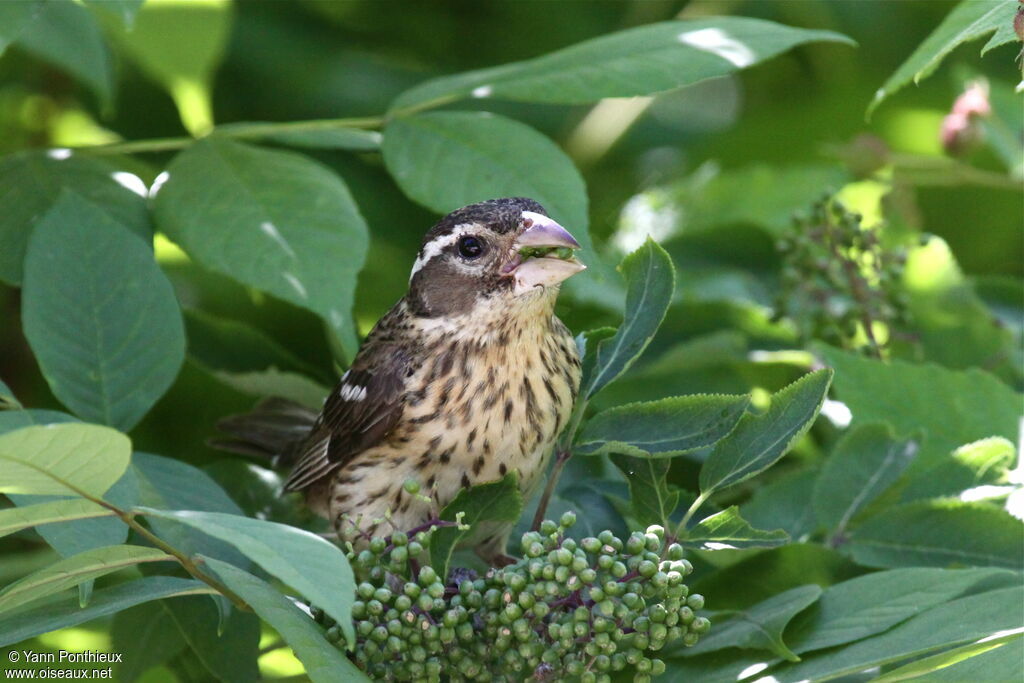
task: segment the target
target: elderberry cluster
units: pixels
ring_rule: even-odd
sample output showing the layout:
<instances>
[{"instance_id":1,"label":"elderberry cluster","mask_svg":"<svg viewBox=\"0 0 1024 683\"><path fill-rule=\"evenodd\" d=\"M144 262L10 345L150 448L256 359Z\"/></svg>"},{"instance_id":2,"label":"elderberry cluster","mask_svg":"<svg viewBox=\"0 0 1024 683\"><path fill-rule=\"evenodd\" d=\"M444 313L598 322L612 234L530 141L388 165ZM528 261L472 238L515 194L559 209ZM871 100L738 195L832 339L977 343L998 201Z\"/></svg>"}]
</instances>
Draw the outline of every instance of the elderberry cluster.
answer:
<instances>
[{"instance_id":1,"label":"elderberry cluster","mask_svg":"<svg viewBox=\"0 0 1024 683\"><path fill-rule=\"evenodd\" d=\"M352 656L358 666L376 680L409 681L610 681L614 672L631 672L635 682L644 683L665 670L665 663L651 655L674 640L691 647L710 627L709 620L694 613L705 604L701 595L690 594L683 580L693 570L678 543L665 544L663 528L654 526L622 540L609 531L577 541L565 534L575 522L575 515L567 512L558 523L546 520L538 531L522 535L522 560L479 576L471 570L453 569L446 582L426 561L433 530L372 539L367 550L348 554L358 583L353 611L358 643ZM341 630L321 612L313 610L331 642L342 642Z\"/></svg>"},{"instance_id":2,"label":"elderberry cluster","mask_svg":"<svg viewBox=\"0 0 1024 683\"><path fill-rule=\"evenodd\" d=\"M795 218L793 229L776 244L783 259L782 284L775 303L778 317L786 316L793 320L804 339L819 338L845 348L865 346L877 356L885 340L879 336L909 324L906 297L901 287L905 250L882 245L877 230L863 228L860 214L849 211L836 199L824 198L814 205L809 216Z\"/></svg>"}]
</instances>

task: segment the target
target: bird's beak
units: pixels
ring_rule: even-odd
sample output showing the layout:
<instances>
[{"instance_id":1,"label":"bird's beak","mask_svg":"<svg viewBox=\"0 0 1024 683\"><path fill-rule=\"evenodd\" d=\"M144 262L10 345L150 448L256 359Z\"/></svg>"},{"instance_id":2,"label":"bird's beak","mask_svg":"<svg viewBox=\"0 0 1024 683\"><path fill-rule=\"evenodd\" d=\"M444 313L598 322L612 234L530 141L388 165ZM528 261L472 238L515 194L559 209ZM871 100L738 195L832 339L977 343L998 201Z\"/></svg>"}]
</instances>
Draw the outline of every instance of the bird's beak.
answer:
<instances>
[{"instance_id":1,"label":"bird's beak","mask_svg":"<svg viewBox=\"0 0 1024 683\"><path fill-rule=\"evenodd\" d=\"M573 252L581 246L566 229L550 218L538 213L526 211L522 214L526 227L513 244L514 256L505 269L506 273L515 278L516 293L523 293L538 287L546 287L556 285L587 267L574 257Z\"/></svg>"}]
</instances>

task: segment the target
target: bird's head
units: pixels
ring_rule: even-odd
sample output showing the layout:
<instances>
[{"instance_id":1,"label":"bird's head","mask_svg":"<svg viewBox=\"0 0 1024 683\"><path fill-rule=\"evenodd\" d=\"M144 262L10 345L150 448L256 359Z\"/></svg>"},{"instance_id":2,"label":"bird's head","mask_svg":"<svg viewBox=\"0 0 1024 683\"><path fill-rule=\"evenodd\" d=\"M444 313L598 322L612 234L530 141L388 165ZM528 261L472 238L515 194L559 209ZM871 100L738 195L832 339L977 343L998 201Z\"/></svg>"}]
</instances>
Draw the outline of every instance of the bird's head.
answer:
<instances>
[{"instance_id":1,"label":"bird's head","mask_svg":"<svg viewBox=\"0 0 1024 683\"><path fill-rule=\"evenodd\" d=\"M426 234L411 273L409 299L417 314L430 317L471 313L478 304L492 302L496 298L519 301L553 299L561 282L586 267L572 255L580 246L568 231L548 216L540 204L527 198L504 198L474 204L448 214Z\"/></svg>"}]
</instances>

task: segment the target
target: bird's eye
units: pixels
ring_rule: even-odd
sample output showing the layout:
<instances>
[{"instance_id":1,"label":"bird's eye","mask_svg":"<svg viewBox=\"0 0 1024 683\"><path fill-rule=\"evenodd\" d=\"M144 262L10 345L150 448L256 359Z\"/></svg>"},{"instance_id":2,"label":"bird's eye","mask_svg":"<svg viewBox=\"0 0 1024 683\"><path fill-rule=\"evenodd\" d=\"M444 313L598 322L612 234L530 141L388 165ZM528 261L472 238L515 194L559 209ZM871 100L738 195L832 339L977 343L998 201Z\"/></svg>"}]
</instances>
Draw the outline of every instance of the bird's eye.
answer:
<instances>
[{"instance_id":1,"label":"bird's eye","mask_svg":"<svg viewBox=\"0 0 1024 683\"><path fill-rule=\"evenodd\" d=\"M468 259L474 259L480 256L484 252L483 242L477 237L471 235L467 235L460 238L458 242L458 249L461 256Z\"/></svg>"}]
</instances>

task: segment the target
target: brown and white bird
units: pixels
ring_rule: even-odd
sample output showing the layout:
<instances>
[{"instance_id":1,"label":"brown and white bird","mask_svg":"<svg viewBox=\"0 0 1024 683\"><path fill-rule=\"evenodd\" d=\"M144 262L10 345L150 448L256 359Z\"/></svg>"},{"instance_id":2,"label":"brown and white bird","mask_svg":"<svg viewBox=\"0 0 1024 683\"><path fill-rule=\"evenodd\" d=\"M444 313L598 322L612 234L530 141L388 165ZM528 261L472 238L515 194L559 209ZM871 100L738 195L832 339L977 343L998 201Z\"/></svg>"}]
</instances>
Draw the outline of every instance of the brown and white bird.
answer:
<instances>
[{"instance_id":1,"label":"brown and white bird","mask_svg":"<svg viewBox=\"0 0 1024 683\"><path fill-rule=\"evenodd\" d=\"M569 419L580 381L580 362L571 333L553 313L560 282L586 267L571 255L581 245L536 202L526 198L506 198L469 205L446 216L426 234L410 274L409 291L376 325L314 421L292 408L290 420L279 402L263 405L263 427L258 414L226 420L221 427L242 441L263 442L262 450L290 451L294 465L284 489L304 492L309 506L332 522L342 539L351 540L375 531L387 514L394 528L411 529L427 521L463 488L497 479L516 469L523 494L530 495L542 477L555 440ZM509 529L491 529L471 542L485 559L502 555ZM404 490L407 480L418 481L431 503Z\"/></svg>"}]
</instances>

